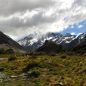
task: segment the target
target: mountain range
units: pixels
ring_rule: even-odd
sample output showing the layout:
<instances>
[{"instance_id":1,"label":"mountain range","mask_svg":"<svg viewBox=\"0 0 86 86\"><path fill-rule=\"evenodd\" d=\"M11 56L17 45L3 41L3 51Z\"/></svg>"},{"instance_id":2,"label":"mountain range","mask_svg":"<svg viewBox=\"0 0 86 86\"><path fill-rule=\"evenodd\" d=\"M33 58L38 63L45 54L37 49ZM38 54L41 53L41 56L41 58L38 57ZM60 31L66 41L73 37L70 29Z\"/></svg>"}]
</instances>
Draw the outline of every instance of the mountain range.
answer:
<instances>
[{"instance_id":1,"label":"mountain range","mask_svg":"<svg viewBox=\"0 0 86 86\"><path fill-rule=\"evenodd\" d=\"M83 33L79 35L72 35L69 33L67 33L63 35L59 33L47 33L47 34L42 36L39 38L36 37L36 33L35 36L32 34L29 35L19 40L18 39L18 43L24 47L28 50L29 49L31 51L33 51L39 48L44 45L46 40L51 41L57 44L58 45L62 45L64 51L65 50L72 50L76 47L78 46L85 45L86 43L86 33Z\"/></svg>"},{"instance_id":2,"label":"mountain range","mask_svg":"<svg viewBox=\"0 0 86 86\"><path fill-rule=\"evenodd\" d=\"M27 36L22 39L18 40L18 43L23 46L27 49L32 50L34 50L38 48L44 44L46 40L50 40L56 43L57 44L62 44L62 45L70 43L76 36L74 35L72 35L68 33L63 36L62 34L58 33L48 33L45 35L39 37L41 38L37 38L36 33L35 36L32 34L31 34Z\"/></svg>"}]
</instances>

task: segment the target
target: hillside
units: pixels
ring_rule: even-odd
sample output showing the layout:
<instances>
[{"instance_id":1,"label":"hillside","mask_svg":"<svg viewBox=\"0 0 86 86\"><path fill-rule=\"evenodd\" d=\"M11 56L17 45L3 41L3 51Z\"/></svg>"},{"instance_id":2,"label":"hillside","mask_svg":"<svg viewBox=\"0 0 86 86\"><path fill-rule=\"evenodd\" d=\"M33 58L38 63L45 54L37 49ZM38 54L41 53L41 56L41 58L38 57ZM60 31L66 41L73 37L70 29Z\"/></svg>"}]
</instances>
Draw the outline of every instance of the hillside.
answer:
<instances>
[{"instance_id":1,"label":"hillside","mask_svg":"<svg viewBox=\"0 0 86 86\"><path fill-rule=\"evenodd\" d=\"M53 53L57 53L62 52L62 46L61 45L57 45L55 42L46 40L44 44L36 50L38 51L36 52L40 52Z\"/></svg>"},{"instance_id":2,"label":"hillside","mask_svg":"<svg viewBox=\"0 0 86 86\"><path fill-rule=\"evenodd\" d=\"M4 33L0 32L0 51L3 53L5 52L6 53L8 51L12 50L13 52L22 52L22 53L25 52L24 48L20 45L17 42L12 39L9 36L5 35ZM6 51L6 52L5 51ZM10 52L9 53L10 53Z\"/></svg>"}]
</instances>

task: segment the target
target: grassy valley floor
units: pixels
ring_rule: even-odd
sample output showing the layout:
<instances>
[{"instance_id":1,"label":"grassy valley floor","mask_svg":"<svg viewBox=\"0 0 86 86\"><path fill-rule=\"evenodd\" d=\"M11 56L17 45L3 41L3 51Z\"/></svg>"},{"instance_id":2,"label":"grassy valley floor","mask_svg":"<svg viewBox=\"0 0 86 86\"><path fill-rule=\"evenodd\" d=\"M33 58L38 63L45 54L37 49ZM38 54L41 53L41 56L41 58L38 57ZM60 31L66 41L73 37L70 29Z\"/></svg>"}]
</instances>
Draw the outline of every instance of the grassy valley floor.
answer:
<instances>
[{"instance_id":1,"label":"grassy valley floor","mask_svg":"<svg viewBox=\"0 0 86 86\"><path fill-rule=\"evenodd\" d=\"M60 54L61 53L57 54L53 54L49 55L43 54L35 54L19 55L20 54L16 55L5 54L0 55L0 86L86 86L86 56L84 55L71 55L73 54L68 55L63 53L64 54Z\"/></svg>"}]
</instances>

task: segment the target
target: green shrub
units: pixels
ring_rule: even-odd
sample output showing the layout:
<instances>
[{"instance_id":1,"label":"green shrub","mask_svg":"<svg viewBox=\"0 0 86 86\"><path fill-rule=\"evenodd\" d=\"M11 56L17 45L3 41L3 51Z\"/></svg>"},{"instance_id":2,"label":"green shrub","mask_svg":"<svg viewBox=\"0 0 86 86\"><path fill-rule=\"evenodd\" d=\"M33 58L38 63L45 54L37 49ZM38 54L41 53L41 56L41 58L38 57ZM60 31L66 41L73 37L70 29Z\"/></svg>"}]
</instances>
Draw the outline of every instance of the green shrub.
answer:
<instances>
[{"instance_id":1,"label":"green shrub","mask_svg":"<svg viewBox=\"0 0 86 86\"><path fill-rule=\"evenodd\" d=\"M8 59L8 61L12 61L16 60L16 57L14 56L10 56Z\"/></svg>"},{"instance_id":2,"label":"green shrub","mask_svg":"<svg viewBox=\"0 0 86 86\"><path fill-rule=\"evenodd\" d=\"M38 78L40 76L40 72L38 71L33 71L29 74L29 78L30 77Z\"/></svg>"},{"instance_id":3,"label":"green shrub","mask_svg":"<svg viewBox=\"0 0 86 86\"><path fill-rule=\"evenodd\" d=\"M33 63L29 64L21 71L26 72L27 72L31 69L37 67L39 67L39 64L37 63Z\"/></svg>"}]
</instances>

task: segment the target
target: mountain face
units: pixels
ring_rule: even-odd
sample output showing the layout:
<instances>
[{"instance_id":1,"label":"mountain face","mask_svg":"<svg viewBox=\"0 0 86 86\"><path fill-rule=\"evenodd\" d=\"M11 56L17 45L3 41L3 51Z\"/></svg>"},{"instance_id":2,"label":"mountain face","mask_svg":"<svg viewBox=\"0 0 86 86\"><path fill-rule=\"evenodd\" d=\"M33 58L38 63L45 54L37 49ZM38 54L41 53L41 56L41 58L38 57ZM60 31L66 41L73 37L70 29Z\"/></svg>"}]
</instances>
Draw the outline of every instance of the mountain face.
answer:
<instances>
[{"instance_id":1,"label":"mountain face","mask_svg":"<svg viewBox=\"0 0 86 86\"><path fill-rule=\"evenodd\" d=\"M25 52L23 47L13 40L8 36L1 32L0 33L0 52L3 52L1 51L6 52L11 52L9 53L16 52L20 52L24 53Z\"/></svg>"}]
</instances>

